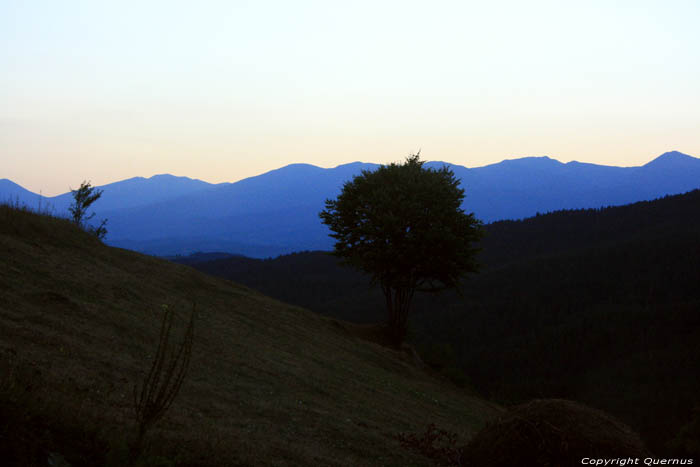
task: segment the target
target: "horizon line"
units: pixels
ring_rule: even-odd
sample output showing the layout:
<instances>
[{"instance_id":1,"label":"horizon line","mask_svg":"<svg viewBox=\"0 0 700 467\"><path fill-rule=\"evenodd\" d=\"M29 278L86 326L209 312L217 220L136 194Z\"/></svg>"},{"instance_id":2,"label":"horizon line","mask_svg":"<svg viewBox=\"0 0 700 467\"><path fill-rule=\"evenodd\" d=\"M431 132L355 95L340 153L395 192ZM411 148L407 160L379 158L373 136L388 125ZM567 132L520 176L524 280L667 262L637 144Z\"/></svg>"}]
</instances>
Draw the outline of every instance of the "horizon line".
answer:
<instances>
[{"instance_id":1,"label":"horizon line","mask_svg":"<svg viewBox=\"0 0 700 467\"><path fill-rule=\"evenodd\" d=\"M149 176L144 176L138 175L94 186L99 188L114 184L136 179L140 179L149 180L155 177L164 176L168 176L176 178L185 178L192 181L205 183L214 186L228 184L232 184L255 178L296 165L308 166L325 170L331 170L350 165L357 164L370 164L379 166L393 163L398 161L381 163L373 162L353 161L346 163L340 164L333 167L325 167L303 162L297 162L291 163L254 175L231 181L217 182L211 182L197 178L193 178L186 175L177 175L170 173L155 173ZM503 159L497 162L471 167L464 165L438 160L423 161L427 164L436 163L448 164L451 166L461 167L470 170L494 166L506 162L527 159L546 159L554 161L564 165L572 163L587 164L602 167L629 168L637 168L642 167L668 154L678 154L695 159L699 158L677 150L665 151L642 165L624 166L590 163L576 160L572 160L564 162L548 155L534 156L523 156ZM9 178L0 178L0 181L6 180L35 195L45 198L54 198L68 194L71 190L54 195L43 195L40 189L38 193Z\"/></svg>"}]
</instances>

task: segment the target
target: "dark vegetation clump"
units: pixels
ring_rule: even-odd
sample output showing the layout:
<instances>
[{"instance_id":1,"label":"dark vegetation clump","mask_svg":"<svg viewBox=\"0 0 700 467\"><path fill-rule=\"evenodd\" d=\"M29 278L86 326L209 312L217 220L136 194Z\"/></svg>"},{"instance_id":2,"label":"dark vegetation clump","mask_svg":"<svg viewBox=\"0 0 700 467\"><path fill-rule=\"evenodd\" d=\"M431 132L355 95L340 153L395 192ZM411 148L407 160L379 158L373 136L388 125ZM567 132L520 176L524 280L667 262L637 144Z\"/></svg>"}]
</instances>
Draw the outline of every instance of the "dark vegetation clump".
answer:
<instances>
[{"instance_id":1,"label":"dark vegetation clump","mask_svg":"<svg viewBox=\"0 0 700 467\"><path fill-rule=\"evenodd\" d=\"M691 421L681 428L676 436L668 442L668 447L673 454L679 457L683 457L700 458L700 406L694 408Z\"/></svg>"},{"instance_id":2,"label":"dark vegetation clump","mask_svg":"<svg viewBox=\"0 0 700 467\"><path fill-rule=\"evenodd\" d=\"M430 459L438 466L462 466L461 458L462 454L457 445L458 439L457 434L443 429L438 428L434 423L427 426L423 433L400 433L397 437L403 448L407 449Z\"/></svg>"},{"instance_id":3,"label":"dark vegetation clump","mask_svg":"<svg viewBox=\"0 0 700 467\"><path fill-rule=\"evenodd\" d=\"M580 466L582 458L643 458L651 455L638 436L631 428L605 413L571 401L552 399L539 399L514 407L478 432L463 450L463 465L483 467L542 466Z\"/></svg>"}]
</instances>

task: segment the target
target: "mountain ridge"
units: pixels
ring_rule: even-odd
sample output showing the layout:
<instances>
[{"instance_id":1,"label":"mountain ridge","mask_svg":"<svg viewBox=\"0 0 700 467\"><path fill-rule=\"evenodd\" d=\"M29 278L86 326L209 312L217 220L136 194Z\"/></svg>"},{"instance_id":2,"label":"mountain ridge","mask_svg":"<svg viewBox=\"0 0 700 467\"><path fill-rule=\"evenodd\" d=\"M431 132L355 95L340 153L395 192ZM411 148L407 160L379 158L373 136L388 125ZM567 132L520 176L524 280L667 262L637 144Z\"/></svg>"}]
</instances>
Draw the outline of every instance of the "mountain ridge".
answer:
<instances>
[{"instance_id":1,"label":"mountain ridge","mask_svg":"<svg viewBox=\"0 0 700 467\"><path fill-rule=\"evenodd\" d=\"M334 167L323 167L308 163L299 162L287 164L278 168L232 182L226 182L214 183L191 177L166 173L153 174L149 177L135 176L101 185L95 187L102 189L119 184L137 181L145 181L161 179L173 179L199 182L211 186L229 185L281 172L288 169L305 168L325 170L348 169L359 167L377 167L382 164L369 162L356 161L340 164ZM664 153L641 166L622 166L599 164L574 160L567 162L562 162L557 159L546 155L540 156L525 156L517 158L507 158L497 162L480 166L470 167L443 161L426 161L427 166L438 167L445 165L451 167L459 167L469 170L481 169L521 161L525 162L538 160L551 161L559 165L580 165L606 168L629 169L651 166L661 161L700 161L700 159L676 150ZM33 195L42 196L34 192L7 178L1 178L0 183L8 182ZM49 200L70 194L70 191L57 195L43 198Z\"/></svg>"},{"instance_id":2,"label":"mountain ridge","mask_svg":"<svg viewBox=\"0 0 700 467\"><path fill-rule=\"evenodd\" d=\"M111 244L159 255L185 254L202 250L204 242L214 251L234 246L238 249L232 253L265 257L305 250L330 249L332 242L318 217L326 199L337 197L343 184L362 171L376 169L379 165L356 161L331 168L323 168L304 163L292 164L233 183L210 184L206 182L163 174L130 184L144 185L141 190L129 192L125 181L104 186L105 194L95 205L96 218L109 219L107 241ZM446 166L453 170L466 192L463 208L486 222L508 219L521 219L532 215L564 209L594 208L653 199L666 195L682 193L700 187L700 159L675 151L670 151L641 166L631 167L606 166L575 161L563 163L548 156L507 159L498 163L474 168L437 161L426 162L426 167L437 168ZM66 212L71 194L59 195L60 203L54 205L57 211ZM159 181L168 182L156 190L143 188L147 186L155 187ZM46 198L47 205L55 198Z\"/></svg>"}]
</instances>

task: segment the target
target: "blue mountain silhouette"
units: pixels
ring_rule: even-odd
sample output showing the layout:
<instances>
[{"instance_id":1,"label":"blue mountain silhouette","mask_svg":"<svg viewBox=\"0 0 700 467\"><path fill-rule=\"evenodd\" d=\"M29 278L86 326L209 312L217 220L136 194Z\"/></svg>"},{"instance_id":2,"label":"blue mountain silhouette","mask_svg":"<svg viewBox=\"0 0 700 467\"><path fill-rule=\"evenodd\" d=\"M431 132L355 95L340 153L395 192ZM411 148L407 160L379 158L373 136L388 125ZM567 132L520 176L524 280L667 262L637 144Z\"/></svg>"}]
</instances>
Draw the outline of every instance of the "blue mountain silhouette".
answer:
<instances>
[{"instance_id":1,"label":"blue mountain silhouette","mask_svg":"<svg viewBox=\"0 0 700 467\"><path fill-rule=\"evenodd\" d=\"M160 175L146 179L138 177L103 186L104 195L94 206L98 218L109 218L107 243L156 254L184 254L196 251L224 251L258 257L273 256L294 251L332 248L332 241L318 217L326 199L336 197L344 183L363 170L375 170L378 164L355 162L328 169L306 164L294 164L234 183L211 184L190 178ZM665 153L643 166L626 168L575 162L563 163L548 157L526 157L475 168L468 168L443 162L427 162L428 167L450 166L466 191L464 209L487 222L503 219L517 219L561 209L593 208L647 200L700 188L700 159L675 151ZM7 180L0 180L0 200L21 196L35 204L38 196ZM54 205L56 212L65 212L72 198L67 194L43 200Z\"/></svg>"}]
</instances>

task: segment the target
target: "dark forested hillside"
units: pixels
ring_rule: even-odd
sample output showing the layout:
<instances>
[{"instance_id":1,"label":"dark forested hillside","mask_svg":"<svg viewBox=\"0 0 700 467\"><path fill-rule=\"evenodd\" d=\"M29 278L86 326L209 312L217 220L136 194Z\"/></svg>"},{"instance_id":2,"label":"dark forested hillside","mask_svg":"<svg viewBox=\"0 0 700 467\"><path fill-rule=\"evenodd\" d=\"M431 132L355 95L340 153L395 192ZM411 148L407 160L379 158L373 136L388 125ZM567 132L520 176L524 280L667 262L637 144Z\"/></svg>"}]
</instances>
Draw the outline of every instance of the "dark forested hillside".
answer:
<instances>
[{"instance_id":1,"label":"dark forested hillside","mask_svg":"<svg viewBox=\"0 0 700 467\"><path fill-rule=\"evenodd\" d=\"M488 235L482 242L482 263L489 267L495 267L516 261L541 256L549 256L562 252L579 251L592 246L610 245L678 232L697 231L700 227L700 190L695 190L685 194L665 197L651 201L643 201L632 204L598 209L564 210L515 221L498 221L487 226Z\"/></svg>"},{"instance_id":2,"label":"dark forested hillside","mask_svg":"<svg viewBox=\"0 0 700 467\"><path fill-rule=\"evenodd\" d=\"M700 190L625 206L591 210L560 211L519 221L503 221L488 225L481 255L482 272L465 280L461 293L417 296L412 318L412 340L427 362L457 377L457 372L486 397L513 403L536 397L563 397L578 400L614 413L639 431L655 452L669 452L683 445L682 427L692 422L693 408L700 406L700 285ZM231 258L199 263L195 268L236 280L276 298L333 316L365 322L383 320L382 294L363 275L339 265L333 256L323 252L307 252L266 260Z\"/></svg>"}]
</instances>

